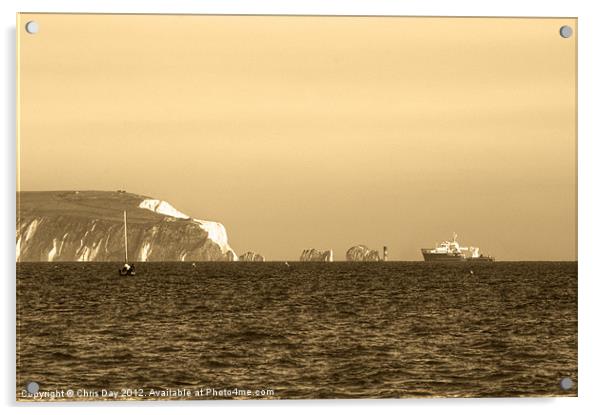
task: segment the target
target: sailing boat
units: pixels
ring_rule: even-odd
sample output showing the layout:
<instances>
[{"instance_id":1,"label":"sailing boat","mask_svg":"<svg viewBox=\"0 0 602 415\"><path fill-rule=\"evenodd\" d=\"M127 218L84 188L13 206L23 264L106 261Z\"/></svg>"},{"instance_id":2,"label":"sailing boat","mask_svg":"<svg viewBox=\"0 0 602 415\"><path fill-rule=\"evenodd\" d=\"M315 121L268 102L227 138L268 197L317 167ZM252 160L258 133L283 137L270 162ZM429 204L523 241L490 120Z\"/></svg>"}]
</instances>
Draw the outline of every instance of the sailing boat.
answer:
<instances>
[{"instance_id":1,"label":"sailing boat","mask_svg":"<svg viewBox=\"0 0 602 415\"><path fill-rule=\"evenodd\" d=\"M128 263L128 250L127 227L127 214L124 209L124 231L125 253L125 260L124 265L120 268L119 273L122 277L127 275L134 276L135 274L135 266Z\"/></svg>"}]
</instances>

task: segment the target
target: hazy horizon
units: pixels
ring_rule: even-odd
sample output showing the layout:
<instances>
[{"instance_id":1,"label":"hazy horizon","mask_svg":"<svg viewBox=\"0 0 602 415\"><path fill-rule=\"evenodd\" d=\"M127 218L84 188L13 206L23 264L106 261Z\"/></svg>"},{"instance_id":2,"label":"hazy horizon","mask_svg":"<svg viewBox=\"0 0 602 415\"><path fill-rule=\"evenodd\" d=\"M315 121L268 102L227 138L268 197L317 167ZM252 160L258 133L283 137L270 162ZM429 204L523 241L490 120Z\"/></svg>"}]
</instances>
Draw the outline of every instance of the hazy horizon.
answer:
<instances>
[{"instance_id":1,"label":"hazy horizon","mask_svg":"<svg viewBox=\"0 0 602 415\"><path fill-rule=\"evenodd\" d=\"M164 200L192 217L224 223L230 244L237 254L254 250L270 260L297 260L304 248L334 249L336 261L343 260L348 247L361 244L381 252L386 244L390 260L421 260L420 248L431 248L456 232L463 246L475 246L501 260L577 260L576 19L199 16L80 15L77 19L65 15L21 14L19 20L19 122L18 190L122 190ZM25 20L39 20L40 33L30 36L21 29ZM572 38L562 39L557 30L566 23L576 30Z\"/></svg>"}]
</instances>

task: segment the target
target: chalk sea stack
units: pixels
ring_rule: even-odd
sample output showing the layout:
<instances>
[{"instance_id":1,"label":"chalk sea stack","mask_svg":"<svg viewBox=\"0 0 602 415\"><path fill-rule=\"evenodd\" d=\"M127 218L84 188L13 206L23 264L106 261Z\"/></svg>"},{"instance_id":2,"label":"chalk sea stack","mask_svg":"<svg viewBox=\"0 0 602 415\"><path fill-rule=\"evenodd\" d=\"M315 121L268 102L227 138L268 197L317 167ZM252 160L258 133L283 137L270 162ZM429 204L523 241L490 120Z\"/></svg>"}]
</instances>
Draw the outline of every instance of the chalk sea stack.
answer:
<instances>
[{"instance_id":1,"label":"chalk sea stack","mask_svg":"<svg viewBox=\"0 0 602 415\"><path fill-rule=\"evenodd\" d=\"M264 256L261 255L257 253L250 251L239 256L239 261L248 262L264 262L265 260Z\"/></svg>"},{"instance_id":2,"label":"chalk sea stack","mask_svg":"<svg viewBox=\"0 0 602 415\"><path fill-rule=\"evenodd\" d=\"M122 261L124 253L123 222L123 210L128 212L128 252L131 261L234 261L239 259L229 245L225 227L221 223L191 218L164 201L122 191L57 191L35 192L17 192L16 261Z\"/></svg>"},{"instance_id":3,"label":"chalk sea stack","mask_svg":"<svg viewBox=\"0 0 602 415\"><path fill-rule=\"evenodd\" d=\"M380 261L380 256L378 251L370 249L364 245L358 245L352 247L347 251L346 256L347 261L364 262L373 262Z\"/></svg>"},{"instance_id":4,"label":"chalk sea stack","mask_svg":"<svg viewBox=\"0 0 602 415\"><path fill-rule=\"evenodd\" d=\"M334 257L333 250L318 250L313 248L311 249L307 249L303 251L300 257L300 261L305 262L334 262Z\"/></svg>"}]
</instances>

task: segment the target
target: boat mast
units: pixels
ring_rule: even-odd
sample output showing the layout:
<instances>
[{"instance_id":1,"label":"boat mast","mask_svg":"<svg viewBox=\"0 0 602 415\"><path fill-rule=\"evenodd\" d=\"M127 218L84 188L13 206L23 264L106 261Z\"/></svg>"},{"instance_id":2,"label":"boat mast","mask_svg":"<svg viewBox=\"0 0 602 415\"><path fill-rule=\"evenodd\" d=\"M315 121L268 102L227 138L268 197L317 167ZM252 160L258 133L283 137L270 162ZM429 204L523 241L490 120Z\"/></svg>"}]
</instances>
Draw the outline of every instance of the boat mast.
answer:
<instances>
[{"instance_id":1,"label":"boat mast","mask_svg":"<svg viewBox=\"0 0 602 415\"><path fill-rule=\"evenodd\" d=\"M127 265L128 261L128 249L127 230L127 214L125 210L124 211L124 231L125 251L125 262Z\"/></svg>"}]
</instances>

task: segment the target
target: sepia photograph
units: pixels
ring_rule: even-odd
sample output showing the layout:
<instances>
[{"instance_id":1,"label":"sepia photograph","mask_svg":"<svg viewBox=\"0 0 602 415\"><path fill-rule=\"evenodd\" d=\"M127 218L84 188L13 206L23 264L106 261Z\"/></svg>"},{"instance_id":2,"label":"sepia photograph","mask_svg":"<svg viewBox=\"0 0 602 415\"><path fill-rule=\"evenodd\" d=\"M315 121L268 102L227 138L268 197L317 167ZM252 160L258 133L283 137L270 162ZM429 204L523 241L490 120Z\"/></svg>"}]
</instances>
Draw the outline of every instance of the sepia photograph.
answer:
<instances>
[{"instance_id":1,"label":"sepia photograph","mask_svg":"<svg viewBox=\"0 0 602 415\"><path fill-rule=\"evenodd\" d=\"M24 402L197 400L364 399L530 397L574 397L578 396L577 127L577 18L345 16L19 13L17 17L16 401Z\"/></svg>"}]
</instances>

